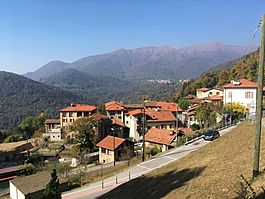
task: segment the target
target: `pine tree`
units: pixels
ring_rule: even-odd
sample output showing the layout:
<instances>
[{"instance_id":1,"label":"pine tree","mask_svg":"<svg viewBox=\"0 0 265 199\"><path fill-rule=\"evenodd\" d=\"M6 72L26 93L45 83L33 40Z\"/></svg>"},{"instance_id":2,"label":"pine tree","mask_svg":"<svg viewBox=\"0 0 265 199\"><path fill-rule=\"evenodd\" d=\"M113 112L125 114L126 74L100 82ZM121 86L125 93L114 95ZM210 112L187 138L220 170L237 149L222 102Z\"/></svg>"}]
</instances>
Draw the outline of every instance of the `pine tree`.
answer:
<instances>
[{"instance_id":1,"label":"pine tree","mask_svg":"<svg viewBox=\"0 0 265 199\"><path fill-rule=\"evenodd\" d=\"M51 179L49 183L48 183L44 192L43 199L61 199L61 193L59 187L59 180L57 178L56 171L54 168L53 171L51 174Z\"/></svg>"}]
</instances>

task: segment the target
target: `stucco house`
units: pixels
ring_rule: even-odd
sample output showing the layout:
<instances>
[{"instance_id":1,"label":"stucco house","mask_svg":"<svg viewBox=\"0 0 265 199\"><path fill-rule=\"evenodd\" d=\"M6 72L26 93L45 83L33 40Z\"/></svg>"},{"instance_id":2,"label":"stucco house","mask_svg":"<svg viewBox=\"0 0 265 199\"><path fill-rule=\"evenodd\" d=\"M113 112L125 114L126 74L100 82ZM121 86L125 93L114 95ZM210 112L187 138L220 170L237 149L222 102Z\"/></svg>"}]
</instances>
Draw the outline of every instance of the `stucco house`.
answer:
<instances>
[{"instance_id":1,"label":"stucco house","mask_svg":"<svg viewBox=\"0 0 265 199\"><path fill-rule=\"evenodd\" d=\"M121 158L123 154L123 150L127 147L127 149L133 151L133 146L131 142L129 142L123 138L116 137L108 135L107 137L106 137L97 144L96 146L99 147L99 163L101 163L101 164L114 162L114 157L115 159L115 161L120 159Z\"/></svg>"},{"instance_id":2,"label":"stucco house","mask_svg":"<svg viewBox=\"0 0 265 199\"><path fill-rule=\"evenodd\" d=\"M254 82L250 81L246 79L241 79L237 81L230 81L232 82L223 86L224 90L224 97L223 102L224 104L237 102L246 107L250 116L254 116L256 112L256 98L258 85Z\"/></svg>"},{"instance_id":3,"label":"stucco house","mask_svg":"<svg viewBox=\"0 0 265 199\"><path fill-rule=\"evenodd\" d=\"M73 122L80 118L84 117L88 117L96 113L97 107L93 105L81 104L71 104L71 106L64 108L59 111L60 113L60 126L63 127L68 127L73 124Z\"/></svg>"},{"instance_id":4,"label":"stucco house","mask_svg":"<svg viewBox=\"0 0 265 199\"><path fill-rule=\"evenodd\" d=\"M38 173L26 176L22 176L14 178L14 179L9 181L10 197L12 199L38 199L42 198L43 194L43 192L45 189L51 178L51 174L48 172L38 172ZM69 188L68 187L67 177L65 177L58 175L58 177L60 185L60 189L61 191L65 191Z\"/></svg>"},{"instance_id":5,"label":"stucco house","mask_svg":"<svg viewBox=\"0 0 265 199\"><path fill-rule=\"evenodd\" d=\"M59 119L47 119L47 121L46 119L44 123L45 125L45 133L42 134L43 138L46 138L52 141L60 141L62 136L61 134L60 121Z\"/></svg>"},{"instance_id":6,"label":"stucco house","mask_svg":"<svg viewBox=\"0 0 265 199\"><path fill-rule=\"evenodd\" d=\"M217 97L222 98L223 96L223 90L219 88L214 88L210 89L206 88L200 88L196 90L196 98L199 99L203 99L209 97L214 97L219 98Z\"/></svg>"},{"instance_id":7,"label":"stucco house","mask_svg":"<svg viewBox=\"0 0 265 199\"><path fill-rule=\"evenodd\" d=\"M145 139L146 147L154 147L156 146L160 148L162 152L167 150L170 148L174 147L174 145L172 144L176 137L176 133L172 130L168 130L162 129L153 128L149 130L148 131L145 136Z\"/></svg>"}]
</instances>

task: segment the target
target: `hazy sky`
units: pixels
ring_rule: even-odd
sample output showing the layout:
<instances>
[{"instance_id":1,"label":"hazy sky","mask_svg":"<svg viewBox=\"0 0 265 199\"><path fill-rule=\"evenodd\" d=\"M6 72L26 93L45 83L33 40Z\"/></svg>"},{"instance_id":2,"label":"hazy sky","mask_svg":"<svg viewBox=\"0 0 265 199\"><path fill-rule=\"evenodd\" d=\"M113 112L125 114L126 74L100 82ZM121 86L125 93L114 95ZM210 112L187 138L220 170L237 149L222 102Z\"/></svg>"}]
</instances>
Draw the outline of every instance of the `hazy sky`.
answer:
<instances>
[{"instance_id":1,"label":"hazy sky","mask_svg":"<svg viewBox=\"0 0 265 199\"><path fill-rule=\"evenodd\" d=\"M133 48L151 45L170 45L177 48L188 45L212 42L216 41L229 44L250 45L257 45L259 41L259 34L255 40L251 38L261 15L265 13L265 1L259 0L119 0L6 0L0 0L0 70L15 72L20 74L34 70L52 60L59 60L70 62L85 56L102 53L121 48Z\"/></svg>"}]
</instances>

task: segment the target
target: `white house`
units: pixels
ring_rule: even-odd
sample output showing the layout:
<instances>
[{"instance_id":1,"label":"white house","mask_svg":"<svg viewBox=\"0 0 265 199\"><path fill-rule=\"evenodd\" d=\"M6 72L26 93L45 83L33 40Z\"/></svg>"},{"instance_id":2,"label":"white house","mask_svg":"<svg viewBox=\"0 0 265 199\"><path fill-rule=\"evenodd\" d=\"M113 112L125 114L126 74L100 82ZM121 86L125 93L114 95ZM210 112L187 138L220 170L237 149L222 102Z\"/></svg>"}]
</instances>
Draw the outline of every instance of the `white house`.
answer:
<instances>
[{"instance_id":1,"label":"white house","mask_svg":"<svg viewBox=\"0 0 265 199\"><path fill-rule=\"evenodd\" d=\"M224 96L223 100L224 104L237 102L244 106L248 109L249 115L255 115L256 109L256 97L258 85L254 82L250 81L246 79L241 79L237 81L230 81L232 82L228 84L224 86L223 85L224 91Z\"/></svg>"},{"instance_id":2,"label":"white house","mask_svg":"<svg viewBox=\"0 0 265 199\"><path fill-rule=\"evenodd\" d=\"M214 97L212 96L216 97L219 96L217 97L222 97L223 95L223 90L222 90L218 88L214 88L210 89L206 88L200 88L196 90L196 95L197 99L201 99L209 97Z\"/></svg>"}]
</instances>

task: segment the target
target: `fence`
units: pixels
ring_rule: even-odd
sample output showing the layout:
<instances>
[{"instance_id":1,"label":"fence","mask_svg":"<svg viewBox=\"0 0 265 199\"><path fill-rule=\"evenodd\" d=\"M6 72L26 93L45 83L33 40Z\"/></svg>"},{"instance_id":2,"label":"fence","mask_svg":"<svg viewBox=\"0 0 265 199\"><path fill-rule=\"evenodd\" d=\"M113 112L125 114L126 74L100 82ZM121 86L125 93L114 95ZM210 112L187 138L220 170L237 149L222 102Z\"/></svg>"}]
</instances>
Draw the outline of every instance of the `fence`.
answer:
<instances>
[{"instance_id":1,"label":"fence","mask_svg":"<svg viewBox=\"0 0 265 199\"><path fill-rule=\"evenodd\" d=\"M204 137L204 132L199 132L195 134L186 138L185 146L186 145L187 145ZM234 123L224 124L226 125L221 125L214 129L215 130L219 131L222 130L226 129L230 127L235 126L240 123L238 122L232 122ZM206 132L206 129L205 130Z\"/></svg>"}]
</instances>

